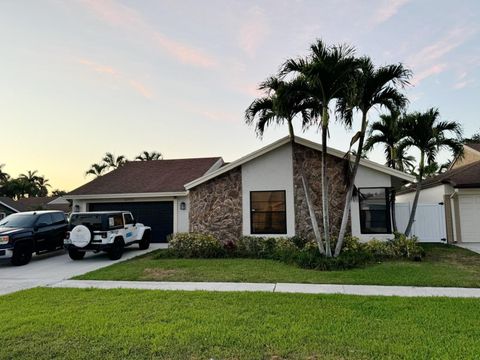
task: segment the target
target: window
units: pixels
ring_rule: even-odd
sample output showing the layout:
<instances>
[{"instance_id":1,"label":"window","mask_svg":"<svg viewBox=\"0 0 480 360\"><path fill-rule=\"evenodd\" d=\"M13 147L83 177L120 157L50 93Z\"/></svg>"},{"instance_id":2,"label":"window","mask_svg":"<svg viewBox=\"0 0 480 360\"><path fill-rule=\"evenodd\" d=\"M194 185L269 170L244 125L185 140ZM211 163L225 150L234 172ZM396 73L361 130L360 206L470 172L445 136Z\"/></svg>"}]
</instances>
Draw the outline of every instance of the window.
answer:
<instances>
[{"instance_id":1,"label":"window","mask_svg":"<svg viewBox=\"0 0 480 360\"><path fill-rule=\"evenodd\" d=\"M124 216L125 224L133 224L134 222L134 220L131 214L127 213L125 213Z\"/></svg>"},{"instance_id":2,"label":"window","mask_svg":"<svg viewBox=\"0 0 480 360\"><path fill-rule=\"evenodd\" d=\"M285 191L255 191L250 193L251 215L251 234L287 234L286 223L286 210Z\"/></svg>"},{"instance_id":3,"label":"window","mask_svg":"<svg viewBox=\"0 0 480 360\"><path fill-rule=\"evenodd\" d=\"M390 234L391 232L390 210L389 193L390 193L388 188L362 188L358 190L359 198L360 214L361 234Z\"/></svg>"},{"instance_id":4,"label":"window","mask_svg":"<svg viewBox=\"0 0 480 360\"><path fill-rule=\"evenodd\" d=\"M66 222L66 218L64 213L59 212L57 213L53 213L51 214L53 221L54 224L61 224Z\"/></svg>"},{"instance_id":5,"label":"window","mask_svg":"<svg viewBox=\"0 0 480 360\"><path fill-rule=\"evenodd\" d=\"M71 228L75 227L77 225L83 225L88 227L93 231L98 231L102 230L102 216L97 214L72 214L70 218L70 222Z\"/></svg>"},{"instance_id":6,"label":"window","mask_svg":"<svg viewBox=\"0 0 480 360\"><path fill-rule=\"evenodd\" d=\"M112 228L118 228L123 226L123 221L122 214L114 214L114 215L109 217L109 227Z\"/></svg>"},{"instance_id":7,"label":"window","mask_svg":"<svg viewBox=\"0 0 480 360\"><path fill-rule=\"evenodd\" d=\"M38 219L36 223L37 227L39 225L44 226L48 226L52 225L52 219L50 214L42 214Z\"/></svg>"}]
</instances>

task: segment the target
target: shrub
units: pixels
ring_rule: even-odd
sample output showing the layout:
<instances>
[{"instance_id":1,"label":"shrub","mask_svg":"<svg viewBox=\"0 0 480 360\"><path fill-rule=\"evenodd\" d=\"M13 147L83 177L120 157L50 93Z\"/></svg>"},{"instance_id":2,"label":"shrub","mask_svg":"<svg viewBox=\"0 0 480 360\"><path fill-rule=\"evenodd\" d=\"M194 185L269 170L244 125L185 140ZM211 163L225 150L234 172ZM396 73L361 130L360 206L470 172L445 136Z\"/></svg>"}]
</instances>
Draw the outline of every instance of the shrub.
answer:
<instances>
[{"instance_id":1,"label":"shrub","mask_svg":"<svg viewBox=\"0 0 480 360\"><path fill-rule=\"evenodd\" d=\"M236 242L237 250L237 255L242 257L263 258L273 258L276 247L276 238L270 238L250 236L243 236Z\"/></svg>"},{"instance_id":2,"label":"shrub","mask_svg":"<svg viewBox=\"0 0 480 360\"><path fill-rule=\"evenodd\" d=\"M212 258L225 256L226 251L223 246L213 235L196 233L176 233L169 242L169 249L175 256L183 258Z\"/></svg>"},{"instance_id":3,"label":"shrub","mask_svg":"<svg viewBox=\"0 0 480 360\"><path fill-rule=\"evenodd\" d=\"M388 246L391 246L391 251L394 257L401 258L405 258L417 260L421 260L425 255L424 249L420 246L418 242L418 238L414 236L408 239L404 234L399 233L395 233L394 239L388 241Z\"/></svg>"}]
</instances>

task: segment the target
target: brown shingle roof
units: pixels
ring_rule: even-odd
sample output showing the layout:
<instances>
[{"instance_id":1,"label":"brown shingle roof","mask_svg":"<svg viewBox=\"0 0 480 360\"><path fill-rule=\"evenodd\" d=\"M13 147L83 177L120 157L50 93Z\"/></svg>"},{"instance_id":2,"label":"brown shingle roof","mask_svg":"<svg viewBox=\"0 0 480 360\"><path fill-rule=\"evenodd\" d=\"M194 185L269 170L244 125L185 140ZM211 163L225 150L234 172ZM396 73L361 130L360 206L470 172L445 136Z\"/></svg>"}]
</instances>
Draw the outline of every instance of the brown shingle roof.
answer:
<instances>
[{"instance_id":1,"label":"brown shingle roof","mask_svg":"<svg viewBox=\"0 0 480 360\"><path fill-rule=\"evenodd\" d=\"M219 157L212 157L210 158L202 158L144 161L132 161L117 169L97 178L90 182L70 192L69 195L88 195L132 193L150 193L169 192L186 191L183 185L203 175L218 161L222 159Z\"/></svg>"},{"instance_id":2,"label":"brown shingle roof","mask_svg":"<svg viewBox=\"0 0 480 360\"><path fill-rule=\"evenodd\" d=\"M449 170L444 173L431 178L429 178L423 181L422 188L423 189L429 188L444 184L448 184L456 188L480 188L480 160L463 166L461 167ZM399 194L404 193L415 191L415 187L411 187L413 188L399 192Z\"/></svg>"},{"instance_id":3,"label":"brown shingle roof","mask_svg":"<svg viewBox=\"0 0 480 360\"><path fill-rule=\"evenodd\" d=\"M1 202L9 207L17 210L20 211L17 207L16 201L8 197L0 197L0 202Z\"/></svg>"},{"instance_id":4,"label":"brown shingle roof","mask_svg":"<svg viewBox=\"0 0 480 360\"><path fill-rule=\"evenodd\" d=\"M46 210L60 210L66 212L70 211L70 204L50 204L48 203L58 198L58 197L38 197L22 198L15 201L15 208L20 211L25 211Z\"/></svg>"},{"instance_id":5,"label":"brown shingle roof","mask_svg":"<svg viewBox=\"0 0 480 360\"><path fill-rule=\"evenodd\" d=\"M464 145L467 146L479 152L480 152L480 143L468 143Z\"/></svg>"}]
</instances>

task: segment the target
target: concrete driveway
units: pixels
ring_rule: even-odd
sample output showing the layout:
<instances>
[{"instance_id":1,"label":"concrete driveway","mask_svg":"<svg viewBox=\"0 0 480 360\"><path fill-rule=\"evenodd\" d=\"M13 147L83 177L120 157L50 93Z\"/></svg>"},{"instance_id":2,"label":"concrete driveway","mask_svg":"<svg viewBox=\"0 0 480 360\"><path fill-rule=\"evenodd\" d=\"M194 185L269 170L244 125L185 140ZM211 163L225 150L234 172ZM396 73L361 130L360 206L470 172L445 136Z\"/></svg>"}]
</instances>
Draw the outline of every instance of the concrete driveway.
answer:
<instances>
[{"instance_id":1,"label":"concrete driveway","mask_svg":"<svg viewBox=\"0 0 480 360\"><path fill-rule=\"evenodd\" d=\"M134 245L126 249L121 259L115 261L109 260L106 253L88 253L83 260L76 261L71 260L66 252L62 250L38 256L34 256L29 264L20 267L12 266L9 261L4 261L0 262L0 295L6 294L25 289L41 286L49 285L101 268L162 248L166 248L168 244L152 244L148 250L138 250L138 246Z\"/></svg>"},{"instance_id":2,"label":"concrete driveway","mask_svg":"<svg viewBox=\"0 0 480 360\"><path fill-rule=\"evenodd\" d=\"M463 248L470 250L479 254L480 254L480 242L476 242L478 243L457 243L456 245Z\"/></svg>"}]
</instances>

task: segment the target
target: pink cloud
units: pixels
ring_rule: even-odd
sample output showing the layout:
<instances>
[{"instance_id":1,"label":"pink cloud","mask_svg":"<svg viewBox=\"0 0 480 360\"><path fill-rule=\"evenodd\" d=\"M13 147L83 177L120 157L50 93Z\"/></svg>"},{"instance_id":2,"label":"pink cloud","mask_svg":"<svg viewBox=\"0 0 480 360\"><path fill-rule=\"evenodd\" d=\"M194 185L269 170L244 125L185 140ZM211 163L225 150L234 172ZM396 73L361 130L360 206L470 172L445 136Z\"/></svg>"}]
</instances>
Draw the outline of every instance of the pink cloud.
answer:
<instances>
[{"instance_id":1,"label":"pink cloud","mask_svg":"<svg viewBox=\"0 0 480 360\"><path fill-rule=\"evenodd\" d=\"M418 84L423 80L433 75L438 74L446 70L448 67L444 57L467 41L471 36L477 32L476 28L464 27L457 27L448 32L447 34L435 42L425 47L412 56L406 61L407 65L412 67L414 71L414 77L412 84Z\"/></svg>"},{"instance_id":2,"label":"pink cloud","mask_svg":"<svg viewBox=\"0 0 480 360\"><path fill-rule=\"evenodd\" d=\"M169 37L167 35L157 31L147 22L139 12L129 7L110 0L84 0L79 2L98 18L104 22L111 26L120 28L127 32L133 32L139 34L151 44L155 45L159 49L171 57L176 59L182 63L205 68L209 68L214 66L218 63L215 58L203 51Z\"/></svg>"},{"instance_id":3,"label":"pink cloud","mask_svg":"<svg viewBox=\"0 0 480 360\"><path fill-rule=\"evenodd\" d=\"M399 10L409 2L412 0L383 0L382 3L378 7L377 11L374 13L373 20L376 25L385 22L397 14Z\"/></svg>"},{"instance_id":4,"label":"pink cloud","mask_svg":"<svg viewBox=\"0 0 480 360\"><path fill-rule=\"evenodd\" d=\"M148 99L153 99L153 93L143 84L137 80L129 80L129 77L125 76L119 71L110 66L99 64L93 61L83 58L78 60L78 64L79 63L85 66L93 72L105 75L120 82L122 84L128 84L130 88L131 88L144 97Z\"/></svg>"},{"instance_id":5,"label":"pink cloud","mask_svg":"<svg viewBox=\"0 0 480 360\"><path fill-rule=\"evenodd\" d=\"M249 10L247 15L248 17L247 21L241 26L239 34L239 44L241 49L251 57L254 57L258 48L262 45L270 33L270 29L268 24L263 10L256 5Z\"/></svg>"}]
</instances>

